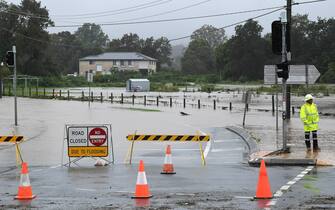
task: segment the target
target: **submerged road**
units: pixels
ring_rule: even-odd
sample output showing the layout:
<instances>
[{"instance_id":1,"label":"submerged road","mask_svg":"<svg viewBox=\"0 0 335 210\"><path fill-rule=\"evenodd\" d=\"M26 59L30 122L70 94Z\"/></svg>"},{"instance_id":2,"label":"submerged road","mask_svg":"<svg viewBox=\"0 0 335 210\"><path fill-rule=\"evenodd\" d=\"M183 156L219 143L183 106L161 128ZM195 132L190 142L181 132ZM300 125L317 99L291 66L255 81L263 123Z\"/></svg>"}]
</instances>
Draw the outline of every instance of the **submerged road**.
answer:
<instances>
[{"instance_id":1,"label":"submerged road","mask_svg":"<svg viewBox=\"0 0 335 210\"><path fill-rule=\"evenodd\" d=\"M34 193L38 196L30 203L21 203L12 199L16 195L20 175L16 165L14 148L10 146L0 146L0 162L0 208L16 208L26 205L30 207L45 209L67 209L118 208L129 209L139 206L148 206L159 209L169 209L173 208L186 209L222 208L243 209L255 209L269 207L274 208L304 208L307 204L311 206L315 205L315 196L321 196L324 200L334 191L327 188L327 182L334 183L334 168L310 169L304 176L286 189L287 183L293 180L300 174L305 171L307 167L268 167L267 170L273 193L279 195L275 200L263 201L250 201L256 191L259 169L247 165L248 149L246 143L235 134L227 130L225 126L239 124L241 113L231 113L227 111L212 111L184 110L192 115L186 116L179 116L179 109L161 108L158 112L151 110L129 109L125 106L95 103L88 107L87 103L49 100L20 99L19 120L19 125L16 129L9 123L12 119L11 98L5 98L0 101L1 110L0 129L1 134L9 135L15 132L26 136L29 140L21 145L23 157L30 167L30 178ZM62 150L65 124L84 124L87 123L111 123L113 127L113 136L115 164L105 167L93 167L94 161L89 159L84 159L79 163L81 167L75 167L69 168L60 166L61 160L66 160L66 152ZM202 166L198 143L172 143L172 156L176 174L168 176L160 175L164 158L165 146L169 143L155 142L136 142L134 146L133 165L123 164L130 143L126 141L125 136L135 132L140 133L157 133L194 134L198 131L204 132L212 136L211 142L202 144L206 157L206 166ZM130 198L135 188L138 164L139 160L144 160L147 177L151 192L155 196L147 203L139 202ZM320 205L334 205L321 203Z\"/></svg>"}]
</instances>

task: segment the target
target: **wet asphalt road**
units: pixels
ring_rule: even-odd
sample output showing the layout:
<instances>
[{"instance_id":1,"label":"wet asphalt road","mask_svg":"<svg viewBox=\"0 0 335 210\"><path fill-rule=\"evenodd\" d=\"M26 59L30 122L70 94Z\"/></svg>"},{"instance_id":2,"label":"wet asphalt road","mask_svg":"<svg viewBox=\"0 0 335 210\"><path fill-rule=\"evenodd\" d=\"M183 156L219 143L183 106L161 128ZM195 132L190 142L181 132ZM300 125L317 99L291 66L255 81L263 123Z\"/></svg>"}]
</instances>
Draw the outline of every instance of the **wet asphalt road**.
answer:
<instances>
[{"instance_id":1,"label":"wet asphalt road","mask_svg":"<svg viewBox=\"0 0 335 210\"><path fill-rule=\"evenodd\" d=\"M75 209L108 208L133 208L139 205L144 205L159 209L177 208L182 209L226 208L241 209L255 209L264 207L263 202L259 202L250 200L255 194L258 176L258 168L249 167L246 163L247 153L247 146L244 141L234 134L225 129L224 126L240 124L241 118L241 113L232 113L225 111L183 110L191 114L190 116L179 116L179 109L161 108L161 112L148 112L125 109L132 106L123 106L95 103L88 107L86 103L49 100L19 99L19 125L16 129L12 125L12 98L5 98L0 101L0 133L7 135L14 133L25 135L29 140L21 145L23 156L30 166L30 177L34 192L38 197L30 203L21 203L12 199L16 194L19 181L19 171L15 167L15 151L13 147L7 146L0 146L0 187L0 208L31 207L45 209ZM66 161L66 153L62 151L64 128L64 124L76 124L95 123L111 123L113 127L113 136L115 164L107 167L93 167L94 161L89 159L79 162L81 167L68 168L59 166L62 160ZM126 135L134 132L141 133L154 133L195 134L198 130L211 134L212 140L210 145L202 145L208 152L206 159L207 165L202 167L199 149L199 145L195 143L172 143L172 153L174 165L177 174L172 176L164 176L160 174L161 169L164 158L164 150L167 143L156 142L152 143L135 143L134 157L132 165L123 164L129 144L125 139ZM326 196L334 194L334 189L329 189L329 183L334 183L334 168L321 168L313 171L310 175L290 188L278 201L274 208L301 208L316 196ZM130 199L135 187L137 172L137 164L140 159L144 160L149 184L154 198L150 199L150 203L142 204ZM275 192L306 168L300 167L270 167L268 172L273 193Z\"/></svg>"}]
</instances>

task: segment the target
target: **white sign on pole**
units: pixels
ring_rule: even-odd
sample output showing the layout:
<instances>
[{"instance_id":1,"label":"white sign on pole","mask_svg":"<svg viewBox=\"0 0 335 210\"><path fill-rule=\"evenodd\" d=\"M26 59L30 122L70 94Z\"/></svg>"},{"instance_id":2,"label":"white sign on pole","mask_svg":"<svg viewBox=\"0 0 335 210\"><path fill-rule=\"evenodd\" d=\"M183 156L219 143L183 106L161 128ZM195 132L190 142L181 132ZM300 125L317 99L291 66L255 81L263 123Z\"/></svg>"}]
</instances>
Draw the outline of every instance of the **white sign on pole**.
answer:
<instances>
[{"instance_id":1,"label":"white sign on pole","mask_svg":"<svg viewBox=\"0 0 335 210\"><path fill-rule=\"evenodd\" d=\"M314 84L319 77L320 73L314 65L290 65L289 68L289 77L287 81L287 84ZM282 78L277 78L276 71L276 66L274 65L265 65L264 68L264 84L282 84Z\"/></svg>"}]
</instances>

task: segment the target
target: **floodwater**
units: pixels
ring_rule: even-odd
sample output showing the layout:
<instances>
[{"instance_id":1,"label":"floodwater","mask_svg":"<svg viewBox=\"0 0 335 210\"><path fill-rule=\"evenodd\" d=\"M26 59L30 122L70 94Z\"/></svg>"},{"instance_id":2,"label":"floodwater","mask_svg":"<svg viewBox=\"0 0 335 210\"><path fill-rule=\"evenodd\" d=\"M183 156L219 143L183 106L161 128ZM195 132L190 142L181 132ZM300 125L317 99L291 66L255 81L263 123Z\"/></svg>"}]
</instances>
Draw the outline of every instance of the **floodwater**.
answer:
<instances>
[{"instance_id":1,"label":"floodwater","mask_svg":"<svg viewBox=\"0 0 335 210\"><path fill-rule=\"evenodd\" d=\"M125 105L95 102L88 104L88 102L18 98L18 127L14 126L13 98L5 97L0 100L0 135L23 135L27 140L20 145L24 161L28 162L30 169L30 177L34 192L38 197L29 204L23 204L12 199L16 194L19 181L19 172L16 168L16 157L14 147L9 145L0 145L0 165L1 183L0 198L1 208L16 208L24 206L47 209L79 209L101 208L130 209L140 205L146 205L156 209L163 207L168 209L175 208L185 209L196 208L221 208L254 209L258 208L258 203L248 199L254 196L258 177L258 169L249 167L246 162L248 154L247 146L242 139L223 127L242 124L243 112L239 110L220 110L173 107L162 107L135 105ZM82 125L101 124L111 124L112 128L113 155L115 164L105 167L93 167L95 161L88 158L78 161L80 167L76 166L69 168L59 166L68 160L64 126L78 124ZM176 174L172 176L164 176L160 174L164 158L164 153L167 142L135 142L134 148L132 165L124 164L130 143L125 139L128 134L195 134L202 132L211 135L212 141L201 145L205 151L206 165L202 165L199 143L189 142L170 142ZM149 185L154 196L147 204L140 204L130 198L135 188L138 163L141 158L144 162ZM289 180L295 177L302 169L301 167L275 167L268 170L273 189L278 189ZM261 113L252 111L247 114L247 123L255 126L275 126L275 118L269 113ZM301 125L298 118L292 119L293 124ZM180 115L180 111L187 112L187 116Z\"/></svg>"}]
</instances>

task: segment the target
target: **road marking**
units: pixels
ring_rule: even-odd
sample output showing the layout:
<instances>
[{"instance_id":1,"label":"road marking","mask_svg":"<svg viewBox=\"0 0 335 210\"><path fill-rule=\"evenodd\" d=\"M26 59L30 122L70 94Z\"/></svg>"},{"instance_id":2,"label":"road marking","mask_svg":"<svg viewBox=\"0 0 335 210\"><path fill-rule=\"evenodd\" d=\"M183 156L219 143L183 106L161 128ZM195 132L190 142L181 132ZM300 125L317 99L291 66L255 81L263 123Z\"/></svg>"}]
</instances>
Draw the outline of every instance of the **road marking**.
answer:
<instances>
[{"instance_id":1,"label":"road marking","mask_svg":"<svg viewBox=\"0 0 335 210\"><path fill-rule=\"evenodd\" d=\"M76 188L76 190L84 191L88 191L95 192L97 190L93 189L89 189L81 188Z\"/></svg>"},{"instance_id":2,"label":"road marking","mask_svg":"<svg viewBox=\"0 0 335 210\"><path fill-rule=\"evenodd\" d=\"M290 185L285 185L281 187L280 190L285 191L287 191L290 187Z\"/></svg>"},{"instance_id":3,"label":"road marking","mask_svg":"<svg viewBox=\"0 0 335 210\"><path fill-rule=\"evenodd\" d=\"M235 198L242 199L254 199L254 197L244 196L234 196Z\"/></svg>"},{"instance_id":4,"label":"road marking","mask_svg":"<svg viewBox=\"0 0 335 210\"><path fill-rule=\"evenodd\" d=\"M312 170L313 170L314 166L310 166L308 167L294 178L294 179L288 182L287 183L287 184L283 186L274 194L274 198L268 203L265 205L268 207L263 209L270 209L270 207L276 206L277 200L276 198L280 198L289 188L300 180L307 174Z\"/></svg>"}]
</instances>

